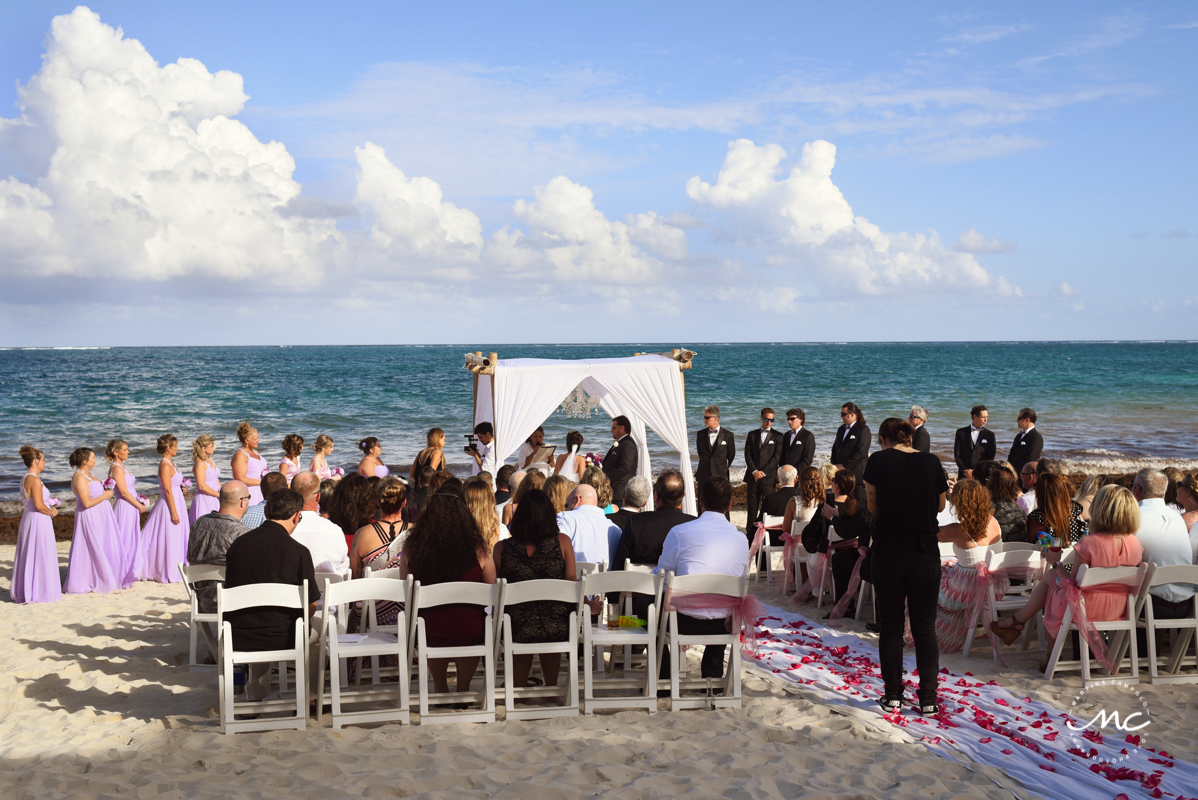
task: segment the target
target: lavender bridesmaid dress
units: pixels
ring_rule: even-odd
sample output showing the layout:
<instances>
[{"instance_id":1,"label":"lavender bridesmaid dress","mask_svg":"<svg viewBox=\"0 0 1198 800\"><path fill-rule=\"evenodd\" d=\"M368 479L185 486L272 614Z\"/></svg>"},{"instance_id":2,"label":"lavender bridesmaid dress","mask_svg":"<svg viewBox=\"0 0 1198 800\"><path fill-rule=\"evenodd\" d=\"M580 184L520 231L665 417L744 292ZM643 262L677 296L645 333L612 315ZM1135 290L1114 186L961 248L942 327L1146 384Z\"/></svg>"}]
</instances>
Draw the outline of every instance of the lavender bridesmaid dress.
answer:
<instances>
[{"instance_id":1,"label":"lavender bridesmaid dress","mask_svg":"<svg viewBox=\"0 0 1198 800\"><path fill-rule=\"evenodd\" d=\"M85 510L80 502L76 507L74 531L70 551L68 571L63 591L69 594L94 593L105 593L128 587L131 583L122 572L122 547L112 508L109 502L101 502ZM101 481L89 480L89 498L99 497L104 491Z\"/></svg>"},{"instance_id":2,"label":"lavender bridesmaid dress","mask_svg":"<svg viewBox=\"0 0 1198 800\"><path fill-rule=\"evenodd\" d=\"M141 529L140 514L136 507L124 500L119 493L115 493L113 512L118 536L122 549L122 575L129 584L140 579L144 566L144 552ZM127 466L121 465L124 475L125 486L130 495L137 496L135 488L136 477L130 472Z\"/></svg>"},{"instance_id":3,"label":"lavender bridesmaid dress","mask_svg":"<svg viewBox=\"0 0 1198 800\"><path fill-rule=\"evenodd\" d=\"M265 459L252 455L249 451L245 451L248 459L246 471L246 477L255 480L260 479L264 471L270 469ZM262 502L263 499L260 485L247 486L250 494L249 506L255 505Z\"/></svg>"},{"instance_id":4,"label":"lavender bridesmaid dress","mask_svg":"<svg viewBox=\"0 0 1198 800\"><path fill-rule=\"evenodd\" d=\"M10 594L13 601L19 603L57 602L62 595L52 517L37 511L32 497L23 497L24 509L19 526L15 558ZM41 488L43 505L50 500L50 495L44 484ZM22 485L22 496L26 491Z\"/></svg>"},{"instance_id":5,"label":"lavender bridesmaid dress","mask_svg":"<svg viewBox=\"0 0 1198 800\"><path fill-rule=\"evenodd\" d=\"M144 571L145 579L165 583L181 582L177 564L186 561L187 542L190 528L182 488L182 475L172 463L173 473L169 485L163 485L161 494L150 512L143 530L143 542L146 561ZM166 496L167 491L172 493L180 521L177 525L172 523Z\"/></svg>"},{"instance_id":6,"label":"lavender bridesmaid dress","mask_svg":"<svg viewBox=\"0 0 1198 800\"><path fill-rule=\"evenodd\" d=\"M198 518L211 512L219 510L219 499L202 493L197 490L193 497L192 503L188 513L189 524L193 526ZM219 493L221 483L219 469L213 465L207 465L204 475L205 485Z\"/></svg>"}]
</instances>

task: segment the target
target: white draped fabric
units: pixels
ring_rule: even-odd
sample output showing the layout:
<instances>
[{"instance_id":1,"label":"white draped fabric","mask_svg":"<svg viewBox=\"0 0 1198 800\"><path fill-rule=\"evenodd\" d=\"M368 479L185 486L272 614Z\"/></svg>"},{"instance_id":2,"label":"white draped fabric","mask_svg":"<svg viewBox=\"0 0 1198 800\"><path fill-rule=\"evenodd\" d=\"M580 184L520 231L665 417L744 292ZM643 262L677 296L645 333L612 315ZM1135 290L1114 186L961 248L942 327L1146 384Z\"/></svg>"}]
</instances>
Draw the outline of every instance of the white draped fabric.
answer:
<instances>
[{"instance_id":1,"label":"white draped fabric","mask_svg":"<svg viewBox=\"0 0 1198 800\"><path fill-rule=\"evenodd\" d=\"M601 407L612 417L624 414L633 424L632 436L639 448L638 474L650 478L651 468L646 441L646 426L656 432L668 445L679 453L679 466L685 477L692 474L686 423L683 383L678 363L663 356L645 355L628 358L577 360L521 359L501 360L494 366L494 376L479 375L475 407L475 422L492 421L495 427L496 461L500 463L512 456L537 427L581 384L586 392L599 398ZM698 513L692 482L688 480L684 509L687 513ZM483 396L492 402L493 408L484 408Z\"/></svg>"}]
</instances>

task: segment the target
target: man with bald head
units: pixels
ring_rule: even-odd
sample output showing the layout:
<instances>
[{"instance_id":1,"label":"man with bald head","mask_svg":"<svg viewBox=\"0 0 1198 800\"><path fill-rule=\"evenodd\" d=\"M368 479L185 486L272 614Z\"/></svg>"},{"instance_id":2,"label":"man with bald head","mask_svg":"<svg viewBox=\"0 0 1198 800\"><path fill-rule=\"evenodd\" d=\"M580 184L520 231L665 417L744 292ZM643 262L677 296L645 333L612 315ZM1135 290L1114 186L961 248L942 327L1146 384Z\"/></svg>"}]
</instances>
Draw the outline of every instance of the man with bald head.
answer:
<instances>
[{"instance_id":1,"label":"man with bald head","mask_svg":"<svg viewBox=\"0 0 1198 800\"><path fill-rule=\"evenodd\" d=\"M241 522L249 506L250 495L247 485L235 479L222 484L219 494L219 509L199 517L191 528L187 556L189 564L226 566L226 552L232 542L250 529ZM216 613L216 581L199 581L194 584L200 613ZM215 637L207 622L200 626L212 654L216 653ZM214 659L210 661L205 658L205 663L215 663Z\"/></svg>"},{"instance_id":2,"label":"man with bald head","mask_svg":"<svg viewBox=\"0 0 1198 800\"><path fill-rule=\"evenodd\" d=\"M292 480L291 489L300 495L303 500L301 519L292 533L292 539L308 548L316 572L341 572L349 566L348 548L343 530L337 525L319 514L320 477L315 472L305 471L297 474Z\"/></svg>"},{"instance_id":3,"label":"man with bald head","mask_svg":"<svg viewBox=\"0 0 1198 800\"><path fill-rule=\"evenodd\" d=\"M577 561L611 563L611 553L621 534L620 528L610 521L598 505L598 496L593 486L580 484L567 496L567 510L558 514L557 519L560 532L566 534L571 540Z\"/></svg>"}]
</instances>

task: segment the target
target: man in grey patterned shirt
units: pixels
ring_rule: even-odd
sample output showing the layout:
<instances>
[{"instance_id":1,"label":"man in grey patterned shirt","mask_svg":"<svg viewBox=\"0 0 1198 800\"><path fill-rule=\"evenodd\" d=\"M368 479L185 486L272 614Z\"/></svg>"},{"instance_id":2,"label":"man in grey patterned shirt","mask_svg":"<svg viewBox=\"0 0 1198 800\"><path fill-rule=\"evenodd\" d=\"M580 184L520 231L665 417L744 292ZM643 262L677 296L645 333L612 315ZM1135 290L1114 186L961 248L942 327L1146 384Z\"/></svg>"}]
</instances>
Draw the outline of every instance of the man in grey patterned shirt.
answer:
<instances>
[{"instance_id":1,"label":"man in grey patterned shirt","mask_svg":"<svg viewBox=\"0 0 1198 800\"><path fill-rule=\"evenodd\" d=\"M222 484L219 495L220 509L198 518L191 530L188 548L188 560L191 565L226 565L226 551L234 540L250 529L243 524L242 519L248 509L250 496L248 487L240 481L232 480ZM200 613L216 613L216 581L199 581L195 585Z\"/></svg>"}]
</instances>

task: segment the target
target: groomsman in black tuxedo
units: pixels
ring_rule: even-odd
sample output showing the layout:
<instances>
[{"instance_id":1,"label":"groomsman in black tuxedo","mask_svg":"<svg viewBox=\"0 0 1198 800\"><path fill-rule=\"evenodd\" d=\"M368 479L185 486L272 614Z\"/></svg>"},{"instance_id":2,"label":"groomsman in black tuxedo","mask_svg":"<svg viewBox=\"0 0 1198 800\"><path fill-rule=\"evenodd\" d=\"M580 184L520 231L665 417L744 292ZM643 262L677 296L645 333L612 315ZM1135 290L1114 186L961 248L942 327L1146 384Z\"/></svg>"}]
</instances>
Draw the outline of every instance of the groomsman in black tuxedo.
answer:
<instances>
[{"instance_id":1,"label":"groomsman in black tuxedo","mask_svg":"<svg viewBox=\"0 0 1198 800\"><path fill-rule=\"evenodd\" d=\"M696 437L698 464L696 478L700 493L703 482L712 477L719 477L729 481L730 466L736 457L734 433L720 426L720 409L713 405L704 409L704 427L697 432Z\"/></svg>"},{"instance_id":2,"label":"groomsman in black tuxedo","mask_svg":"<svg viewBox=\"0 0 1198 800\"><path fill-rule=\"evenodd\" d=\"M996 439L993 433L985 427L988 420L988 409L983 405L977 405L971 409L971 424L956 430L954 449L954 457L958 470L958 480L973 477L973 468L981 462L994 459L996 452Z\"/></svg>"},{"instance_id":3,"label":"groomsman in black tuxedo","mask_svg":"<svg viewBox=\"0 0 1198 800\"><path fill-rule=\"evenodd\" d=\"M1024 408L1019 413L1017 424L1021 432L1016 436L1007 460L1012 464L1017 473L1022 473L1022 469L1025 464L1040 460L1043 448L1043 437L1035 426L1037 418L1036 412L1030 408Z\"/></svg>"},{"instance_id":4,"label":"groomsman in black tuxedo","mask_svg":"<svg viewBox=\"0 0 1198 800\"><path fill-rule=\"evenodd\" d=\"M797 474L806 468L812 465L815 453L815 437L805 426L805 412L800 408L787 409L786 416L789 428L784 438L783 454L781 460L782 465L788 465L794 467Z\"/></svg>"},{"instance_id":5,"label":"groomsman in black tuxedo","mask_svg":"<svg viewBox=\"0 0 1198 800\"><path fill-rule=\"evenodd\" d=\"M745 444L744 454L746 469L744 478L747 489L747 531L750 538L755 530L753 523L757 518L760 499L775 491L776 472L780 464L783 446L783 436L771 428L775 419L774 408L762 408L761 417L761 428L747 434Z\"/></svg>"},{"instance_id":6,"label":"groomsman in black tuxedo","mask_svg":"<svg viewBox=\"0 0 1198 800\"><path fill-rule=\"evenodd\" d=\"M872 435L862 411L855 403L850 402L843 405L840 411L842 424L838 429L832 445L830 459L835 468L849 470L857 476L857 488L855 494L860 505L865 505L866 497L863 476L872 439Z\"/></svg>"},{"instance_id":7,"label":"groomsman in black tuxedo","mask_svg":"<svg viewBox=\"0 0 1198 800\"><path fill-rule=\"evenodd\" d=\"M631 424L626 416L621 415L614 418L611 425L612 437L616 440L602 461L602 469L611 484L613 501L617 503L622 502L625 487L630 479L637 474L639 456L636 442L630 436Z\"/></svg>"},{"instance_id":8,"label":"groomsman in black tuxedo","mask_svg":"<svg viewBox=\"0 0 1198 800\"><path fill-rule=\"evenodd\" d=\"M926 409L917 405L912 405L908 420L914 429L912 447L919 452L930 453L930 436L926 429L926 425L928 418L928 413Z\"/></svg>"}]
</instances>

